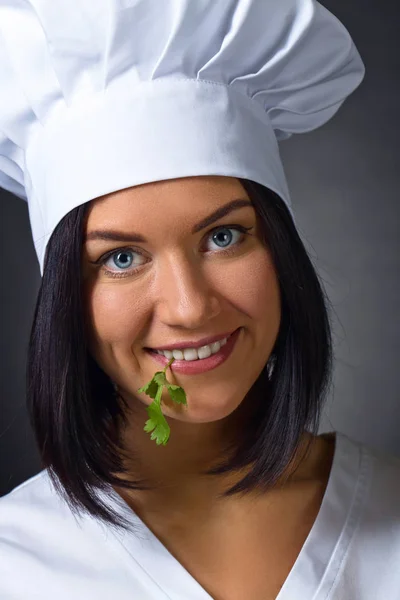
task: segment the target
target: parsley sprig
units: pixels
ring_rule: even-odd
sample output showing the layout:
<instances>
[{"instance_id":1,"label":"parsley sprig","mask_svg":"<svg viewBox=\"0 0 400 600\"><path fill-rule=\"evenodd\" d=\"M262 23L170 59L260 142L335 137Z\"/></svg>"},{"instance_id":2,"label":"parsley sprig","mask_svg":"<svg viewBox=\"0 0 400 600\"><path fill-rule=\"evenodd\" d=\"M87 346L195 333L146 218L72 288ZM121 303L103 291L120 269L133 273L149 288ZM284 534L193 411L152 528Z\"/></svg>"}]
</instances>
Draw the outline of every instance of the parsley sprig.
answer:
<instances>
[{"instance_id":1,"label":"parsley sprig","mask_svg":"<svg viewBox=\"0 0 400 600\"><path fill-rule=\"evenodd\" d=\"M173 401L179 404L187 405L186 394L182 387L169 383L166 378L166 371L175 359L173 356L162 371L156 372L151 380L137 391L142 392L155 400L146 408L150 418L145 423L144 431L151 433L151 439L156 441L156 445L166 445L170 436L170 428L161 410L161 399L164 386Z\"/></svg>"}]
</instances>

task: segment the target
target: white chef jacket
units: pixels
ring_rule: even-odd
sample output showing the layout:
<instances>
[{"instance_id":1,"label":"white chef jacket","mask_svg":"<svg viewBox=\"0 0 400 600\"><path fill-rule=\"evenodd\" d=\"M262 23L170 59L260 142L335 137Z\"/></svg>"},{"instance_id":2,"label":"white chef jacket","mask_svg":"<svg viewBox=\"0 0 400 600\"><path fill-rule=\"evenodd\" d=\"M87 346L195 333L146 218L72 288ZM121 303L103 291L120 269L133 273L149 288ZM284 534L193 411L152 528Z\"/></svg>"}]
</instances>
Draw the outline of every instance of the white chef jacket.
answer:
<instances>
[{"instance_id":1,"label":"white chef jacket","mask_svg":"<svg viewBox=\"0 0 400 600\"><path fill-rule=\"evenodd\" d=\"M87 515L78 519L53 489L46 469L0 498L0 600L213 600L210 596L114 491L109 497L110 504L115 508L122 504L124 513L137 528L135 534L116 530ZM400 600L400 459L358 443L337 431L335 453L328 483L318 515L295 563L275 600Z\"/></svg>"}]
</instances>

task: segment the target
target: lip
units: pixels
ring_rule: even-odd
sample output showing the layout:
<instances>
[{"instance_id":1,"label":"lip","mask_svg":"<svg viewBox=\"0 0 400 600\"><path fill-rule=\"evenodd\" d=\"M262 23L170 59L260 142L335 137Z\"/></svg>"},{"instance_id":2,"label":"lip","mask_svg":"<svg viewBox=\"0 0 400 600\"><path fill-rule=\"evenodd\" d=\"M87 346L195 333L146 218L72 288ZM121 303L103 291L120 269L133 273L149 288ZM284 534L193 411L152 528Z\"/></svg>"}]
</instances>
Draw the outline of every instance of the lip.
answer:
<instances>
[{"instance_id":1,"label":"lip","mask_svg":"<svg viewBox=\"0 0 400 600\"><path fill-rule=\"evenodd\" d=\"M179 360L175 359L169 367L173 372L191 375L203 373L214 369L226 361L232 353L242 328L240 327L232 333L227 342L217 353L212 355L208 358L191 361ZM169 363L169 359L164 356L150 350L146 350L151 357L160 365L164 367Z\"/></svg>"},{"instance_id":2,"label":"lip","mask_svg":"<svg viewBox=\"0 0 400 600\"><path fill-rule=\"evenodd\" d=\"M230 331L229 332L220 334L219 335L209 336L197 341L183 341L171 344L158 347L149 347L145 350L162 350L160 351L177 349L194 348L199 348L203 346L211 344L215 342L223 339L231 335L234 332Z\"/></svg>"}]
</instances>

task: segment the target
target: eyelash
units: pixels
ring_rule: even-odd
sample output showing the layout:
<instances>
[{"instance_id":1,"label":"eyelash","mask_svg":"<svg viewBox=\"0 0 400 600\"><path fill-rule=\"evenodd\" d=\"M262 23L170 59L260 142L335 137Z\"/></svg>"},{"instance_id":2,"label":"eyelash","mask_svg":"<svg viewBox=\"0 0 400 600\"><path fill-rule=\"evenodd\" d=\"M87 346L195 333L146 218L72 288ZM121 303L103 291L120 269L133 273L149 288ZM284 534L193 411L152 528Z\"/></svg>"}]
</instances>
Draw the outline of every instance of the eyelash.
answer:
<instances>
[{"instance_id":1,"label":"eyelash","mask_svg":"<svg viewBox=\"0 0 400 600\"><path fill-rule=\"evenodd\" d=\"M128 271L114 272L109 270L105 267L105 263L113 256L124 251L132 251L137 254L142 255L142 253L131 247L123 247L112 250L103 255L97 260L91 262L104 271L107 276L113 278L125 278L133 275L141 269L145 265L141 265ZM254 227L245 227L241 225L228 225L215 228L208 233L208 236L211 236L220 230L231 229L238 231L243 234L243 236L240 241L225 250L215 251L219 254L229 255L236 251L236 247L242 244L244 240L244 237L252 235L248 232Z\"/></svg>"}]
</instances>

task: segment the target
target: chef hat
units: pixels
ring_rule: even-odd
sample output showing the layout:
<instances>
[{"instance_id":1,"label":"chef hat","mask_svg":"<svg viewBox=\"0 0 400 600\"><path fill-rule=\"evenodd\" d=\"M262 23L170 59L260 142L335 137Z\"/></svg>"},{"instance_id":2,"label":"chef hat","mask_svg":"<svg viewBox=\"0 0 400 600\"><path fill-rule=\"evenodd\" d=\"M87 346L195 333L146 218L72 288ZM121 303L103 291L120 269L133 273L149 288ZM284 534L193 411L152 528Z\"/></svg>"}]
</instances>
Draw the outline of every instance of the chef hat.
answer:
<instances>
[{"instance_id":1,"label":"chef hat","mask_svg":"<svg viewBox=\"0 0 400 600\"><path fill-rule=\"evenodd\" d=\"M290 206L289 193L276 141L319 127L332 117L349 94L360 84L364 74L364 66L346 28L316 0L4 0L0 4L0 186L28 200L32 232L41 270L47 242L59 221L72 209L92 199L117 190L157 180L204 175L222 175L254 180L274 190Z\"/></svg>"}]
</instances>

